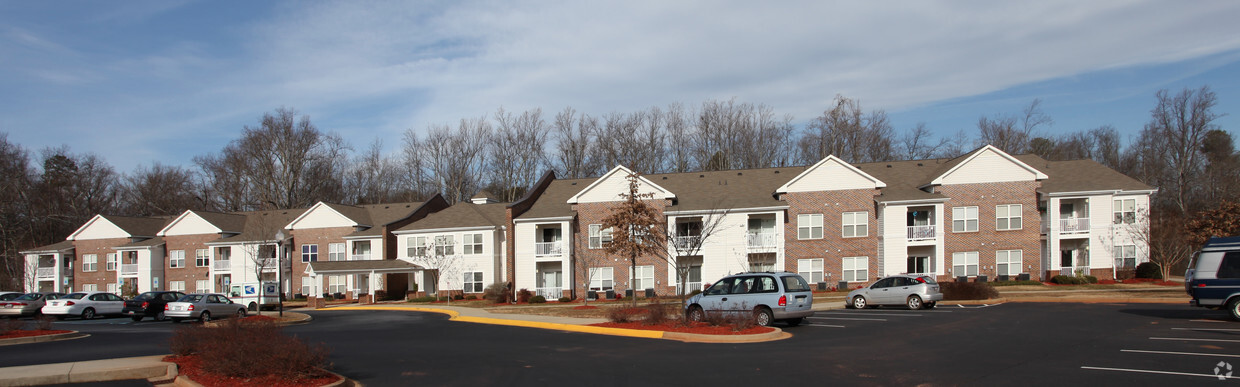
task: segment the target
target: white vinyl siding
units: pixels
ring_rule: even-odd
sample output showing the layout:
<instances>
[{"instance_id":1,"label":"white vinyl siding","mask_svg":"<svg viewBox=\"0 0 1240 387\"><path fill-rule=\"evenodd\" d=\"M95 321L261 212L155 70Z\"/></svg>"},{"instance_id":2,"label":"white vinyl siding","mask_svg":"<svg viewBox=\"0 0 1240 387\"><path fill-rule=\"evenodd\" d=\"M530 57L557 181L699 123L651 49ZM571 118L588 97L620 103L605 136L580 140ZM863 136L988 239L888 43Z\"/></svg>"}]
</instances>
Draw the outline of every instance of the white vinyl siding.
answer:
<instances>
[{"instance_id":1,"label":"white vinyl siding","mask_svg":"<svg viewBox=\"0 0 1240 387\"><path fill-rule=\"evenodd\" d=\"M174 250L169 252L169 268L184 268L186 263L185 260L185 250Z\"/></svg>"},{"instance_id":2,"label":"white vinyl siding","mask_svg":"<svg viewBox=\"0 0 1240 387\"><path fill-rule=\"evenodd\" d=\"M953 232L974 232L978 231L978 207L974 206L968 207L954 207L952 213L952 218Z\"/></svg>"},{"instance_id":3,"label":"white vinyl siding","mask_svg":"<svg viewBox=\"0 0 1240 387\"><path fill-rule=\"evenodd\" d=\"M996 275L1016 275L1022 273L1023 259L1023 254L1022 250L1001 250L996 252Z\"/></svg>"},{"instance_id":4,"label":"white vinyl siding","mask_svg":"<svg viewBox=\"0 0 1240 387\"><path fill-rule=\"evenodd\" d=\"M958 252L953 254L953 276L977 276L979 271L978 262L978 252Z\"/></svg>"},{"instance_id":5,"label":"white vinyl siding","mask_svg":"<svg viewBox=\"0 0 1240 387\"><path fill-rule=\"evenodd\" d=\"M1018 204L1010 204L1008 205L1000 205L996 206L996 230L1018 230L1022 228L1022 205Z\"/></svg>"},{"instance_id":6,"label":"white vinyl siding","mask_svg":"<svg viewBox=\"0 0 1240 387\"><path fill-rule=\"evenodd\" d=\"M851 282L867 282L869 277L868 270L869 257L846 257L842 259L843 277L844 281Z\"/></svg>"},{"instance_id":7,"label":"white vinyl siding","mask_svg":"<svg viewBox=\"0 0 1240 387\"><path fill-rule=\"evenodd\" d=\"M819 239L823 238L823 214L802 214L798 216L798 239Z\"/></svg>"},{"instance_id":8,"label":"white vinyl siding","mask_svg":"<svg viewBox=\"0 0 1240 387\"><path fill-rule=\"evenodd\" d=\"M842 223L843 237L847 238L852 237L863 237L868 236L868 212L846 212L842 214Z\"/></svg>"},{"instance_id":9,"label":"white vinyl siding","mask_svg":"<svg viewBox=\"0 0 1240 387\"><path fill-rule=\"evenodd\" d=\"M823 276L824 260L820 258L816 259L798 259L798 274L811 283L823 282Z\"/></svg>"}]
</instances>

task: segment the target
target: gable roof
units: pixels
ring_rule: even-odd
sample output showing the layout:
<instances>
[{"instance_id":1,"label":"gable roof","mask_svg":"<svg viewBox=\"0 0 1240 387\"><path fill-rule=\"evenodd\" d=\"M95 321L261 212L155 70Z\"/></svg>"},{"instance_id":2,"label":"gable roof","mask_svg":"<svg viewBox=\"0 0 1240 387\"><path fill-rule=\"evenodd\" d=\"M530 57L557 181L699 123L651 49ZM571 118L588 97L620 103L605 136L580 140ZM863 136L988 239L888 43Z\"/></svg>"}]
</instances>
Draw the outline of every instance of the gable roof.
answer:
<instances>
[{"instance_id":1,"label":"gable roof","mask_svg":"<svg viewBox=\"0 0 1240 387\"><path fill-rule=\"evenodd\" d=\"M631 170L621 165L617 165L613 169L596 180L576 194L569 198L567 202L570 204L577 204L581 197L598 186L601 183L616 177L624 178L629 175L634 174ZM672 199L676 197L676 194L652 182L645 176L638 176L639 184L645 184L654 189L655 199Z\"/></svg>"},{"instance_id":2,"label":"gable roof","mask_svg":"<svg viewBox=\"0 0 1240 387\"><path fill-rule=\"evenodd\" d=\"M460 202L446 209L428 215L424 218L403 227L395 231L410 231L475 227L502 227L506 222L506 203L475 204L471 202Z\"/></svg>"},{"instance_id":3,"label":"gable roof","mask_svg":"<svg viewBox=\"0 0 1240 387\"><path fill-rule=\"evenodd\" d=\"M164 238L160 237L155 237L153 238L147 239L140 241L134 242L116 247L117 250L129 248L146 248L150 247L161 246L165 244Z\"/></svg>"},{"instance_id":4,"label":"gable roof","mask_svg":"<svg viewBox=\"0 0 1240 387\"><path fill-rule=\"evenodd\" d=\"M582 190L582 188L594 182L598 178L583 178L578 179L554 180L550 182L546 189L530 207L527 211L518 216L517 219L530 219L564 217L571 217L575 214L567 200Z\"/></svg>"},{"instance_id":5,"label":"gable roof","mask_svg":"<svg viewBox=\"0 0 1240 387\"><path fill-rule=\"evenodd\" d=\"M301 221L311 214L325 209L346 219L354 224L343 225L340 227L371 227L368 211L358 207L324 202L320 201L301 213L292 220L282 227L285 229L293 229L295 224Z\"/></svg>"},{"instance_id":6,"label":"gable roof","mask_svg":"<svg viewBox=\"0 0 1240 387\"><path fill-rule=\"evenodd\" d=\"M239 214L210 212L204 211L187 210L168 223L155 234L161 236L165 235L171 228L192 214L205 221L220 230L220 233L239 233L243 230L245 222L245 216Z\"/></svg>"},{"instance_id":7,"label":"gable roof","mask_svg":"<svg viewBox=\"0 0 1240 387\"><path fill-rule=\"evenodd\" d=\"M95 223L101 220L109 223L124 231L130 238L139 237L153 237L172 219L169 217L132 217L100 214L93 217L71 234L66 240L74 240L76 236Z\"/></svg>"},{"instance_id":8,"label":"gable roof","mask_svg":"<svg viewBox=\"0 0 1240 387\"><path fill-rule=\"evenodd\" d=\"M807 168L802 172L778 188L774 193L787 193L791 186L805 178L818 169L823 168L830 163L834 163L842 166L847 170L857 174L863 178L869 180L874 183L875 188L882 188L888 186L885 182L859 169L855 166L838 158L833 155L828 155L827 157Z\"/></svg>"},{"instance_id":9,"label":"gable roof","mask_svg":"<svg viewBox=\"0 0 1240 387\"><path fill-rule=\"evenodd\" d=\"M879 195L875 197L875 202L926 201L941 201L948 198L941 194L927 192L921 189L922 184L942 168L947 159L930 159L928 160L916 160L857 164L856 167L889 184L880 190Z\"/></svg>"},{"instance_id":10,"label":"gable roof","mask_svg":"<svg viewBox=\"0 0 1240 387\"><path fill-rule=\"evenodd\" d=\"M357 231L345 236L350 238L357 237L378 237L383 235L383 227L389 224L405 218L409 216L415 211L422 207L426 202L409 202L405 203L376 204L359 206L367 212L369 220L374 225L363 230Z\"/></svg>"},{"instance_id":11,"label":"gable roof","mask_svg":"<svg viewBox=\"0 0 1240 387\"><path fill-rule=\"evenodd\" d=\"M966 154L948 161L940 168L941 172L936 171L931 180L920 187L935 185L941 185L945 177L951 174L980 155L990 152L994 153L1024 169L1034 174L1036 180L1043 180L1047 178L1047 175L1012 156L993 146L988 144Z\"/></svg>"},{"instance_id":12,"label":"gable roof","mask_svg":"<svg viewBox=\"0 0 1240 387\"><path fill-rule=\"evenodd\" d=\"M275 233L280 230L293 219L305 212L308 209L288 209L284 210L255 211L239 213L246 217L246 222L243 230L240 234L226 236L207 243L209 244L232 243L245 243L274 241Z\"/></svg>"},{"instance_id":13,"label":"gable roof","mask_svg":"<svg viewBox=\"0 0 1240 387\"><path fill-rule=\"evenodd\" d=\"M18 252L24 254L51 253L64 252L64 251L73 250L75 247L72 241L67 240L48 245L33 248Z\"/></svg>"},{"instance_id":14,"label":"gable roof","mask_svg":"<svg viewBox=\"0 0 1240 387\"><path fill-rule=\"evenodd\" d=\"M1062 161L1049 161L1032 154L1015 156L1024 162L1045 172L1048 177L1042 184L1038 191L1047 194L1054 193L1100 191L1152 191L1157 189L1089 159Z\"/></svg>"},{"instance_id":15,"label":"gable roof","mask_svg":"<svg viewBox=\"0 0 1240 387\"><path fill-rule=\"evenodd\" d=\"M699 211L753 208L781 207L788 205L774 196L775 191L793 177L803 172L807 167L780 167L776 168L679 173L651 175L645 176L678 193L676 200L666 211Z\"/></svg>"}]
</instances>

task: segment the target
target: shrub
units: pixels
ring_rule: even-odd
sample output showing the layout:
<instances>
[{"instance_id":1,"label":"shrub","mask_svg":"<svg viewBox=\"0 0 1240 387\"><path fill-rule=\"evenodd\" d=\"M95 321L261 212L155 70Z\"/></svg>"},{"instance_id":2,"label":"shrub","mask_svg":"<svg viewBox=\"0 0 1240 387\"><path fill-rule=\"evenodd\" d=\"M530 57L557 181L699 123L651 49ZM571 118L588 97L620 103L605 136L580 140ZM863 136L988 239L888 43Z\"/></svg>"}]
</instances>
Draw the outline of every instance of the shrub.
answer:
<instances>
[{"instance_id":1,"label":"shrub","mask_svg":"<svg viewBox=\"0 0 1240 387\"><path fill-rule=\"evenodd\" d=\"M528 303L531 297L535 294L527 289L522 288L517 292L516 297L517 302L522 303Z\"/></svg>"},{"instance_id":2,"label":"shrub","mask_svg":"<svg viewBox=\"0 0 1240 387\"><path fill-rule=\"evenodd\" d=\"M1121 281L1130 279L1135 278L1136 272L1135 268L1126 267L1124 268L1120 268L1115 271L1115 280Z\"/></svg>"},{"instance_id":3,"label":"shrub","mask_svg":"<svg viewBox=\"0 0 1240 387\"><path fill-rule=\"evenodd\" d=\"M669 308L672 305L653 303L646 306L647 316L643 323L645 325L658 325L666 323L669 319Z\"/></svg>"},{"instance_id":4,"label":"shrub","mask_svg":"<svg viewBox=\"0 0 1240 387\"><path fill-rule=\"evenodd\" d=\"M639 308L635 308L615 307L617 308L612 308L607 311L607 316L608 320L614 323L627 323L636 320L636 317L644 311Z\"/></svg>"},{"instance_id":5,"label":"shrub","mask_svg":"<svg viewBox=\"0 0 1240 387\"><path fill-rule=\"evenodd\" d=\"M37 329L42 330L50 330L54 321L56 321L55 317L45 315L41 315L35 318Z\"/></svg>"},{"instance_id":6,"label":"shrub","mask_svg":"<svg viewBox=\"0 0 1240 387\"><path fill-rule=\"evenodd\" d=\"M707 312L704 321L708 324L714 326L720 326L731 327L733 331L742 331L757 326L755 313L743 309L740 311L725 311Z\"/></svg>"},{"instance_id":7,"label":"shrub","mask_svg":"<svg viewBox=\"0 0 1240 387\"><path fill-rule=\"evenodd\" d=\"M507 286L503 283L497 282L487 286L484 290L483 298L494 303L507 303L510 301Z\"/></svg>"},{"instance_id":8,"label":"shrub","mask_svg":"<svg viewBox=\"0 0 1240 387\"><path fill-rule=\"evenodd\" d=\"M1099 281L1097 277L1090 275L1085 275L1083 278L1090 284L1097 284Z\"/></svg>"},{"instance_id":9,"label":"shrub","mask_svg":"<svg viewBox=\"0 0 1240 387\"><path fill-rule=\"evenodd\" d=\"M540 295L536 295L532 297L531 297L529 301L529 303L537 304L546 303L546 299L544 296Z\"/></svg>"},{"instance_id":10,"label":"shrub","mask_svg":"<svg viewBox=\"0 0 1240 387\"><path fill-rule=\"evenodd\" d=\"M1083 277L1061 275L1057 275L1051 278L1051 283L1070 285L1076 285L1089 283L1087 279Z\"/></svg>"},{"instance_id":11,"label":"shrub","mask_svg":"<svg viewBox=\"0 0 1240 387\"><path fill-rule=\"evenodd\" d=\"M466 300L476 300L479 298L476 296L471 294L469 295L465 295L464 298Z\"/></svg>"},{"instance_id":12,"label":"shrub","mask_svg":"<svg viewBox=\"0 0 1240 387\"><path fill-rule=\"evenodd\" d=\"M456 294L452 296L453 301L454 300L463 300L465 299L464 295L460 294Z\"/></svg>"},{"instance_id":13,"label":"shrub","mask_svg":"<svg viewBox=\"0 0 1240 387\"><path fill-rule=\"evenodd\" d=\"M1041 282L1032 280L1028 280L1024 281L1010 281L998 282L990 283L990 286L994 287L1001 286L1008 286L1031 285L1043 285Z\"/></svg>"},{"instance_id":14,"label":"shrub","mask_svg":"<svg viewBox=\"0 0 1240 387\"><path fill-rule=\"evenodd\" d=\"M447 301L447 297L425 296L421 297L417 297L409 299L408 302L428 302L443 301Z\"/></svg>"},{"instance_id":15,"label":"shrub","mask_svg":"<svg viewBox=\"0 0 1240 387\"><path fill-rule=\"evenodd\" d=\"M987 283L969 282L945 282L939 283L940 289L944 296L944 300L981 300L997 298L999 292Z\"/></svg>"},{"instance_id":16,"label":"shrub","mask_svg":"<svg viewBox=\"0 0 1240 387\"><path fill-rule=\"evenodd\" d=\"M1138 265L1135 270L1135 278L1139 278L1162 279L1161 271L1158 265L1152 262L1145 262Z\"/></svg>"},{"instance_id":17,"label":"shrub","mask_svg":"<svg viewBox=\"0 0 1240 387\"><path fill-rule=\"evenodd\" d=\"M220 375L247 378L269 375L290 379L296 379L315 374L318 368L327 366L327 349L321 345L311 346L297 338L283 334L281 328L270 320L251 320L231 319L220 326L212 328L196 325L183 326L174 333L170 343L171 351L178 356L199 355L204 371Z\"/></svg>"},{"instance_id":18,"label":"shrub","mask_svg":"<svg viewBox=\"0 0 1240 387\"><path fill-rule=\"evenodd\" d=\"M558 300L558 302L564 303L571 302L572 300L571 298L567 297L560 297Z\"/></svg>"},{"instance_id":19,"label":"shrub","mask_svg":"<svg viewBox=\"0 0 1240 387\"><path fill-rule=\"evenodd\" d=\"M0 335L8 334L9 332L22 330L25 326L26 323L24 321L13 318L0 318Z\"/></svg>"}]
</instances>

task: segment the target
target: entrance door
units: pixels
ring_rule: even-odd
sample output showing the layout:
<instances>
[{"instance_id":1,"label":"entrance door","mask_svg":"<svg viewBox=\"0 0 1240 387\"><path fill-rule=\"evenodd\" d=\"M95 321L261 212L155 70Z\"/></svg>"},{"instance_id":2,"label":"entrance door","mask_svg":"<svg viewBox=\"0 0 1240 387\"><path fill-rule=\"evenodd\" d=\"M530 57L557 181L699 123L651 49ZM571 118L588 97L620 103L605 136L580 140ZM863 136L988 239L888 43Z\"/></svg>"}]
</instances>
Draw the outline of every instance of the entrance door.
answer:
<instances>
[{"instance_id":1,"label":"entrance door","mask_svg":"<svg viewBox=\"0 0 1240 387\"><path fill-rule=\"evenodd\" d=\"M538 289L538 293L548 299L561 297L560 290L562 288L562 271L542 271L540 274Z\"/></svg>"},{"instance_id":2,"label":"entrance door","mask_svg":"<svg viewBox=\"0 0 1240 387\"><path fill-rule=\"evenodd\" d=\"M923 274L928 273L929 263L929 257L924 257L912 256L907 258L907 273L912 274Z\"/></svg>"},{"instance_id":3,"label":"entrance door","mask_svg":"<svg viewBox=\"0 0 1240 387\"><path fill-rule=\"evenodd\" d=\"M557 242L561 241L561 228L543 228L542 231L542 242Z\"/></svg>"},{"instance_id":4,"label":"entrance door","mask_svg":"<svg viewBox=\"0 0 1240 387\"><path fill-rule=\"evenodd\" d=\"M1061 250L1061 272L1065 271L1069 273L1063 275L1070 275L1073 268L1073 250Z\"/></svg>"},{"instance_id":5,"label":"entrance door","mask_svg":"<svg viewBox=\"0 0 1240 387\"><path fill-rule=\"evenodd\" d=\"M359 274L355 276L355 284L358 289L358 294L369 294L369 286L370 276L367 274Z\"/></svg>"}]
</instances>

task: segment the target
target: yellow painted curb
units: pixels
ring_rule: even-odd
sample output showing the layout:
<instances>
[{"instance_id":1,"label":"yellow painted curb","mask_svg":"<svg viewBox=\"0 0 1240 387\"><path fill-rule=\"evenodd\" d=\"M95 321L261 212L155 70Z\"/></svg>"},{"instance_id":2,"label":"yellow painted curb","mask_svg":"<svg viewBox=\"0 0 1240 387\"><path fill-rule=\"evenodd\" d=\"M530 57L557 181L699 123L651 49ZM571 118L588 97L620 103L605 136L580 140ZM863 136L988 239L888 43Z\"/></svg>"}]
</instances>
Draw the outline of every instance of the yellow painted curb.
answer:
<instances>
[{"instance_id":1,"label":"yellow painted curb","mask_svg":"<svg viewBox=\"0 0 1240 387\"><path fill-rule=\"evenodd\" d=\"M456 311L442 309L419 307L336 307L322 310L397 310L442 313L450 316L449 320L484 324L514 326L576 332L630 337L662 339L665 333L661 331L637 330L618 328L543 322L467 316L462 316Z\"/></svg>"}]
</instances>

